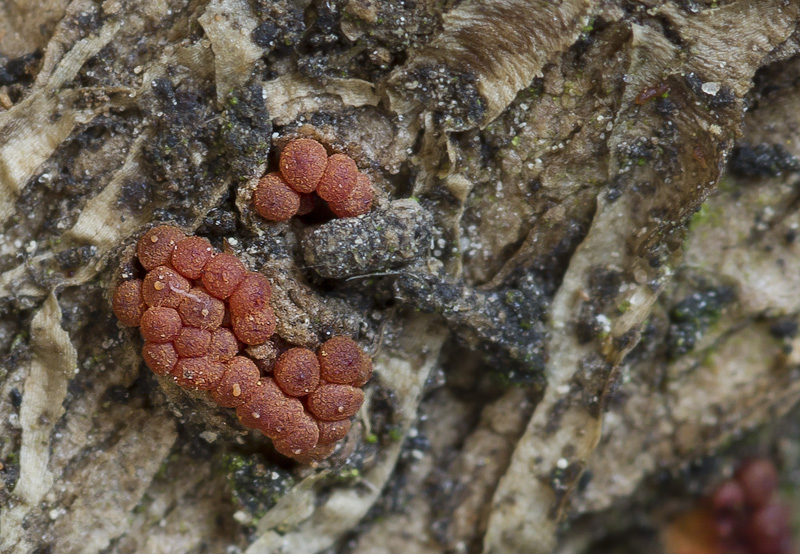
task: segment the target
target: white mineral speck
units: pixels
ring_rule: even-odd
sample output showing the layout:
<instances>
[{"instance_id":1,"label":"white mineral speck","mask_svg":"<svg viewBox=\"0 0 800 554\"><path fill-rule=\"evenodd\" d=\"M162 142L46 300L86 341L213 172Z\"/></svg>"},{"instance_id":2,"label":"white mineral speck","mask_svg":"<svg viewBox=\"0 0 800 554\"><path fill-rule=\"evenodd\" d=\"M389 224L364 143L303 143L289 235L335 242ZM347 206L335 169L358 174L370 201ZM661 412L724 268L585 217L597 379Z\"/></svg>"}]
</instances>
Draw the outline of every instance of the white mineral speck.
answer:
<instances>
[{"instance_id":1,"label":"white mineral speck","mask_svg":"<svg viewBox=\"0 0 800 554\"><path fill-rule=\"evenodd\" d=\"M701 89L703 92L709 95L714 96L720 91L721 85L719 82L707 82L702 84Z\"/></svg>"}]
</instances>

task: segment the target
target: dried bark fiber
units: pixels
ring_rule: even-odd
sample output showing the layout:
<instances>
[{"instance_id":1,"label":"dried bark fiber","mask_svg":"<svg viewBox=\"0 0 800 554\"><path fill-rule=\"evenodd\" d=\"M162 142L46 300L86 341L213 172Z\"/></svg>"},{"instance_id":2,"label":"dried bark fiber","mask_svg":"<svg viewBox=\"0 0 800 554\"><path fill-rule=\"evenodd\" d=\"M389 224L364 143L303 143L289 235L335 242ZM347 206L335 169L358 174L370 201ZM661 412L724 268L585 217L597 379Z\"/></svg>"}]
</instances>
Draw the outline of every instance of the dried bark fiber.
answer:
<instances>
[{"instance_id":1,"label":"dried bark fiber","mask_svg":"<svg viewBox=\"0 0 800 554\"><path fill-rule=\"evenodd\" d=\"M630 510L636 510L638 529L651 529L638 551L656 551L663 523L743 455L777 452L788 474L800 467L800 432L790 414L800 398L796 181L800 154L800 6L786 1L563 2L499 1L143 0L0 2L0 434L0 552L112 552L486 552L583 552L631 537ZM374 352L375 376L345 444L320 468L294 467L210 400L142 370L139 337L115 323L108 293L130 271L135 240L155 222L170 222L238 255L270 279L281 340L313 350L332 333L356 337ZM323 217L268 224L250 206L251 191L287 140L306 135L352 157L373 181L375 210L351 221L325 222ZM257 346L249 354L266 368L279 352ZM698 457L714 471L691 473Z\"/></svg>"}]
</instances>

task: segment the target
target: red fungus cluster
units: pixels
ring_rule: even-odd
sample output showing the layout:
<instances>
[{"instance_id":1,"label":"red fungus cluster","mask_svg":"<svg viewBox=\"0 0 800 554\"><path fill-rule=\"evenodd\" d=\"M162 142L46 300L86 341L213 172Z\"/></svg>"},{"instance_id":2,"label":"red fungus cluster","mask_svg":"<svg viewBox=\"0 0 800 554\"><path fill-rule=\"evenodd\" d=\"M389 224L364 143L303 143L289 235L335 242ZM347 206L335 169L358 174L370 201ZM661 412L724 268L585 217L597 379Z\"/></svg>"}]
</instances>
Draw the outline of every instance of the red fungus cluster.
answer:
<instances>
[{"instance_id":1,"label":"red fungus cluster","mask_svg":"<svg viewBox=\"0 0 800 554\"><path fill-rule=\"evenodd\" d=\"M716 531L721 543L721 552L736 552L758 554L789 554L794 552L792 545L789 510L774 497L778 482L777 472L771 461L763 459L755 459L743 464L737 471L734 478L721 483L713 494L711 499Z\"/></svg>"},{"instance_id":2,"label":"red fungus cluster","mask_svg":"<svg viewBox=\"0 0 800 554\"><path fill-rule=\"evenodd\" d=\"M186 389L207 391L220 406L235 408L242 425L261 431L272 439L277 451L304 463L321 460L332 452L336 444L350 429L350 419L364 402L361 387L371 378L372 361L351 338L336 336L322 344L316 353L304 348L291 348L282 353L272 368L272 375L263 375L256 364L241 351L242 345L258 345L270 340L276 329L276 319L270 304L271 286L265 275L248 271L236 255L217 253L206 239L187 236L175 227L163 225L149 230L138 242L137 255L146 273L144 278L121 282L113 294L112 307L119 320L127 326L138 327L145 341L142 352L145 362L156 375L170 375L178 385Z\"/></svg>"},{"instance_id":3,"label":"red fungus cluster","mask_svg":"<svg viewBox=\"0 0 800 554\"><path fill-rule=\"evenodd\" d=\"M373 193L369 177L360 171L353 160L345 154L334 154L329 157L324 147L317 141L307 138L291 140L281 152L278 171L266 174L259 182L253 194L254 207L261 217L273 221L285 221L296 215L306 215L314 208L317 196L325 201L337 217L354 217L368 212L372 205Z\"/></svg>"},{"instance_id":4,"label":"red fungus cluster","mask_svg":"<svg viewBox=\"0 0 800 554\"><path fill-rule=\"evenodd\" d=\"M721 483L713 492L711 496L698 505L674 519L665 529L662 536L665 554L797 554L792 545L789 510L774 497L778 483L777 472L771 461L764 459L754 459L740 465L733 478Z\"/></svg>"}]
</instances>

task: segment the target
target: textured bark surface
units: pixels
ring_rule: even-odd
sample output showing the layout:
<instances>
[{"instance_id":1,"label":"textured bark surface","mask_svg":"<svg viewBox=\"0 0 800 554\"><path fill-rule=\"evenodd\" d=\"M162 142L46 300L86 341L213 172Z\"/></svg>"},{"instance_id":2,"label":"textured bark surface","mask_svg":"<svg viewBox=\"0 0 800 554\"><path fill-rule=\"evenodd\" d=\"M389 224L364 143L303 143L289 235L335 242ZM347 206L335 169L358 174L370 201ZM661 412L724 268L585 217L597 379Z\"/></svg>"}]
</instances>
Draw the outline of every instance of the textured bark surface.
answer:
<instances>
[{"instance_id":1,"label":"textured bark surface","mask_svg":"<svg viewBox=\"0 0 800 554\"><path fill-rule=\"evenodd\" d=\"M769 456L778 464L788 501L800 506L800 353L800 256L796 240L800 221L800 4L789 0L547 1L200 0L0 1L0 552L478 553L662 552L662 531L749 455ZM267 439L240 426L233 413L151 374L141 362L139 333L118 324L110 309L110 290L130 262L136 239L155 222L169 222L233 252L272 281L279 335L292 344L314 347L330 333L354 336L374 354L375 372L365 403L342 447L318 468L297 466L276 453ZM375 184L375 210L357 220L265 222L250 207L251 192L289 137L307 135L353 157Z\"/></svg>"}]
</instances>

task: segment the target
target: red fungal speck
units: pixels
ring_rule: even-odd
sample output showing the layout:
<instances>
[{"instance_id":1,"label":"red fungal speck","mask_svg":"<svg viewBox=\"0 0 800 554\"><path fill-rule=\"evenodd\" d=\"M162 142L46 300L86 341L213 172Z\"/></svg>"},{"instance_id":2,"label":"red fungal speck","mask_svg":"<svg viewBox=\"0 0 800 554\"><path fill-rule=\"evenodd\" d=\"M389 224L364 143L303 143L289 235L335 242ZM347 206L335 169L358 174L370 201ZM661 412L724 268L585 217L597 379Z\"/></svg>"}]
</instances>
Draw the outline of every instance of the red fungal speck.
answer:
<instances>
[{"instance_id":1,"label":"red fungal speck","mask_svg":"<svg viewBox=\"0 0 800 554\"><path fill-rule=\"evenodd\" d=\"M741 512L744 508L744 493L740 485L736 481L729 480L722 484L714 493L712 497L713 508L719 512L734 513Z\"/></svg>"},{"instance_id":2,"label":"red fungal speck","mask_svg":"<svg viewBox=\"0 0 800 554\"><path fill-rule=\"evenodd\" d=\"M363 390L348 385L329 383L323 383L308 397L308 405L309 411L320 419L326 421L335 421L349 418L357 413L363 401L364 395Z\"/></svg>"},{"instance_id":3,"label":"red fungal speck","mask_svg":"<svg viewBox=\"0 0 800 554\"><path fill-rule=\"evenodd\" d=\"M317 424L319 428L319 443L323 444L330 443L334 443L340 440L346 436L351 428L351 422L348 418L343 420L335 421L318 421Z\"/></svg>"},{"instance_id":4,"label":"red fungal speck","mask_svg":"<svg viewBox=\"0 0 800 554\"><path fill-rule=\"evenodd\" d=\"M745 532L752 546L754 554L788 554L792 553L791 539L790 514L786 507L781 504L773 502L764 506L754 513Z\"/></svg>"},{"instance_id":5,"label":"red fungal speck","mask_svg":"<svg viewBox=\"0 0 800 554\"><path fill-rule=\"evenodd\" d=\"M173 308L161 307L153 307L146 310L141 319L140 331L144 340L148 342L159 343L171 342L176 338L182 326L181 320L177 311Z\"/></svg>"},{"instance_id":6,"label":"red fungal speck","mask_svg":"<svg viewBox=\"0 0 800 554\"><path fill-rule=\"evenodd\" d=\"M137 247L137 252L139 260L143 267L147 270L151 270L158 266L167 265L170 261L171 255L177 243L185 237L184 233L179 229L175 227L167 225L161 225L151 229L140 238Z\"/></svg>"},{"instance_id":7,"label":"red fungal speck","mask_svg":"<svg viewBox=\"0 0 800 554\"><path fill-rule=\"evenodd\" d=\"M300 206L300 194L290 187L278 172L268 174L261 178L253 194L253 204L258 214L270 221L286 221L296 214Z\"/></svg>"},{"instance_id":8,"label":"red fungal speck","mask_svg":"<svg viewBox=\"0 0 800 554\"><path fill-rule=\"evenodd\" d=\"M268 411L275 405L284 401L286 397L271 378L267 377L261 379L257 386L252 391L251 397L243 404L237 407L237 415L244 426L251 428L260 428L267 416Z\"/></svg>"},{"instance_id":9,"label":"red fungal speck","mask_svg":"<svg viewBox=\"0 0 800 554\"><path fill-rule=\"evenodd\" d=\"M234 292L229 299L229 303L230 309L233 314L239 314L243 315L255 311L262 310L268 306L272 291L271 286L268 280L264 275L254 272L248 272L245 277Z\"/></svg>"},{"instance_id":10,"label":"red fungal speck","mask_svg":"<svg viewBox=\"0 0 800 554\"><path fill-rule=\"evenodd\" d=\"M178 359L178 356L171 342L161 343L157 343L145 342L142 351L144 361L153 372L158 375L165 375L171 372Z\"/></svg>"},{"instance_id":11,"label":"red fungal speck","mask_svg":"<svg viewBox=\"0 0 800 554\"><path fill-rule=\"evenodd\" d=\"M218 385L212 392L212 396L216 402L225 407L232 408L238 407L249 400L258 386L260 373L254 362L248 358L241 356L237 356L225 364L225 371Z\"/></svg>"},{"instance_id":12,"label":"red fungal speck","mask_svg":"<svg viewBox=\"0 0 800 554\"><path fill-rule=\"evenodd\" d=\"M302 193L309 193L315 190L325 170L327 163L327 153L324 147L316 140L305 138L289 141L280 156L279 165L280 171L286 182L296 191Z\"/></svg>"},{"instance_id":13,"label":"red fungal speck","mask_svg":"<svg viewBox=\"0 0 800 554\"><path fill-rule=\"evenodd\" d=\"M662 96L668 92L671 88L665 83L660 83L652 87L648 87L635 97L634 103L638 105L643 105L649 102L658 96Z\"/></svg>"},{"instance_id":14,"label":"red fungal speck","mask_svg":"<svg viewBox=\"0 0 800 554\"><path fill-rule=\"evenodd\" d=\"M288 397L284 395L282 400L278 400L269 404L263 412L264 416L257 428L272 439L281 438L291 435L296 425L298 420L302 418L305 413L301 402L295 398Z\"/></svg>"},{"instance_id":15,"label":"red fungal speck","mask_svg":"<svg viewBox=\"0 0 800 554\"><path fill-rule=\"evenodd\" d=\"M302 412L292 420L291 429L273 441L276 449L283 454L291 457L301 454L310 450L316 446L319 436L319 430L314 419L306 413Z\"/></svg>"},{"instance_id":16,"label":"red fungal speck","mask_svg":"<svg viewBox=\"0 0 800 554\"><path fill-rule=\"evenodd\" d=\"M174 347L180 358L199 357L208 355L211 339L211 334L209 331L193 327L183 327L178 334L174 341Z\"/></svg>"},{"instance_id":17,"label":"red fungal speck","mask_svg":"<svg viewBox=\"0 0 800 554\"><path fill-rule=\"evenodd\" d=\"M778 476L775 467L769 460L763 459L756 459L745 463L737 470L736 478L743 490L745 501L748 505L757 508L764 506L768 501L777 487L778 481Z\"/></svg>"},{"instance_id":18,"label":"red fungal speck","mask_svg":"<svg viewBox=\"0 0 800 554\"><path fill-rule=\"evenodd\" d=\"M216 387L220 381L224 373L225 367L222 363L214 361L207 357L195 357L193 358L179 358L171 373L174 377L177 384L183 388L194 390L210 390Z\"/></svg>"},{"instance_id":19,"label":"red fungal speck","mask_svg":"<svg viewBox=\"0 0 800 554\"><path fill-rule=\"evenodd\" d=\"M372 205L373 197L373 193L371 183L369 177L363 173L359 173L358 178L354 187L343 201L339 202L331 202L330 207L336 216L342 218L359 216L369 212Z\"/></svg>"},{"instance_id":20,"label":"red fungal speck","mask_svg":"<svg viewBox=\"0 0 800 554\"><path fill-rule=\"evenodd\" d=\"M323 443L320 441L315 447L305 452L292 456L292 458L302 464L308 464L315 465L329 456L334 451L336 444L335 442L331 443Z\"/></svg>"},{"instance_id":21,"label":"red fungal speck","mask_svg":"<svg viewBox=\"0 0 800 554\"><path fill-rule=\"evenodd\" d=\"M324 173L316 189L317 193L322 199L332 203L341 202L345 200L357 182L359 172L355 163L350 157L343 154L334 154L328 158L328 162Z\"/></svg>"},{"instance_id":22,"label":"red fungal speck","mask_svg":"<svg viewBox=\"0 0 800 554\"><path fill-rule=\"evenodd\" d=\"M208 240L200 237L193 236L182 239L178 242L171 256L171 263L174 268L185 277L189 279L200 279L207 261L213 256L213 250L212 246Z\"/></svg>"},{"instance_id":23,"label":"red fungal speck","mask_svg":"<svg viewBox=\"0 0 800 554\"><path fill-rule=\"evenodd\" d=\"M209 357L218 361L227 362L233 359L239 353L239 343L232 331L227 328L221 328L214 330L211 334L211 340L208 352Z\"/></svg>"},{"instance_id":24,"label":"red fungal speck","mask_svg":"<svg viewBox=\"0 0 800 554\"><path fill-rule=\"evenodd\" d=\"M144 300L149 307L160 306L175 308L183 301L185 294L192 287L189 281L172 268L165 266L159 266L150 271L144 278L142 288L142 293Z\"/></svg>"},{"instance_id":25,"label":"red fungal speck","mask_svg":"<svg viewBox=\"0 0 800 554\"><path fill-rule=\"evenodd\" d=\"M185 294L182 301L178 306L178 310L185 325L207 330L212 331L216 329L222 325L225 313L225 306L224 302L208 294L206 290L200 287L195 287Z\"/></svg>"},{"instance_id":26,"label":"red fungal speck","mask_svg":"<svg viewBox=\"0 0 800 554\"><path fill-rule=\"evenodd\" d=\"M356 387L362 387L371 379L373 372L373 365L372 360L368 354L362 350L361 353L361 359L360 372L358 378L351 384Z\"/></svg>"},{"instance_id":27,"label":"red fungal speck","mask_svg":"<svg viewBox=\"0 0 800 554\"><path fill-rule=\"evenodd\" d=\"M139 326L142 315L147 307L142 296L142 281L138 279L134 279L120 283L114 292L112 299L112 309L119 320L126 326L135 327Z\"/></svg>"},{"instance_id":28,"label":"red fungal speck","mask_svg":"<svg viewBox=\"0 0 800 554\"><path fill-rule=\"evenodd\" d=\"M320 382L320 367L316 355L312 351L305 348L295 347L290 349L281 355L275 366L274 377L280 388L288 395L298 397L307 395L314 391Z\"/></svg>"},{"instance_id":29,"label":"red fungal speck","mask_svg":"<svg viewBox=\"0 0 800 554\"><path fill-rule=\"evenodd\" d=\"M248 345L256 345L264 343L275 333L276 327L276 319L273 311L269 306L265 306L260 309L241 315L234 313L231 314L231 322L232 328L238 339L242 342Z\"/></svg>"},{"instance_id":30,"label":"red fungal speck","mask_svg":"<svg viewBox=\"0 0 800 554\"><path fill-rule=\"evenodd\" d=\"M215 256L207 262L202 278L202 282L209 294L221 299L226 299L234 292L248 272L240 260L234 255L227 253L222 253Z\"/></svg>"},{"instance_id":31,"label":"red fungal speck","mask_svg":"<svg viewBox=\"0 0 800 554\"><path fill-rule=\"evenodd\" d=\"M326 381L339 384L351 384L362 378L364 373L362 351L355 341L347 337L338 336L330 339L321 345L317 354L319 361L321 378Z\"/></svg>"}]
</instances>

